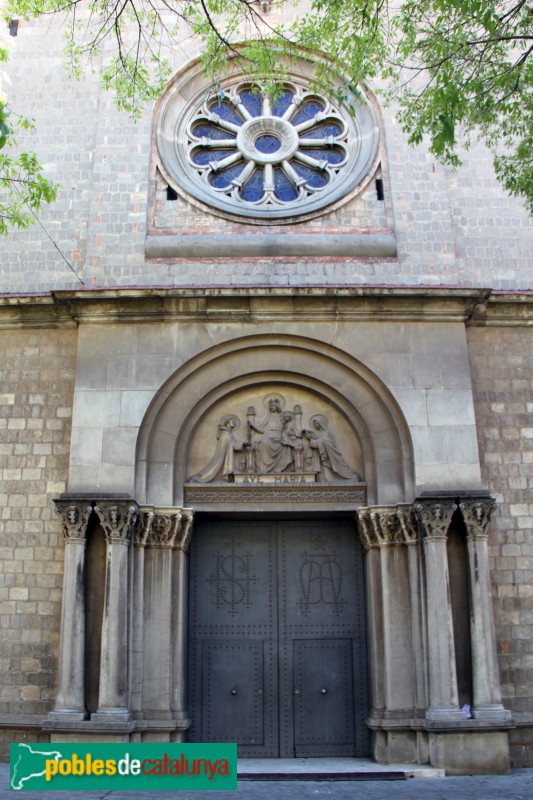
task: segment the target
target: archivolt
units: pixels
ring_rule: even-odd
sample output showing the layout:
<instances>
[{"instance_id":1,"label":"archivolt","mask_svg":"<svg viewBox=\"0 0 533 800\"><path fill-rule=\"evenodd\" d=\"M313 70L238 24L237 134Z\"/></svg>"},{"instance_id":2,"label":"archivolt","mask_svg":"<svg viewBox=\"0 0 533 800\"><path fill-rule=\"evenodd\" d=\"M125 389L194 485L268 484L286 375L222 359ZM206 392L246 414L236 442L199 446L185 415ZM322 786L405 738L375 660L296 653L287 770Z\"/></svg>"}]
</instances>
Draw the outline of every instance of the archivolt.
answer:
<instances>
[{"instance_id":1,"label":"archivolt","mask_svg":"<svg viewBox=\"0 0 533 800\"><path fill-rule=\"evenodd\" d=\"M138 437L136 461L136 497L138 501L161 506L173 506L182 504L187 451L194 432L202 418L213 405L238 390L263 384L284 384L311 392L332 404L350 424L363 452L369 503L396 503L412 499L414 488L414 471L411 439L406 421L390 391L376 375L348 353L313 339L289 335L257 335L228 341L207 350L187 362L162 386L145 415Z\"/></svg>"}]
</instances>

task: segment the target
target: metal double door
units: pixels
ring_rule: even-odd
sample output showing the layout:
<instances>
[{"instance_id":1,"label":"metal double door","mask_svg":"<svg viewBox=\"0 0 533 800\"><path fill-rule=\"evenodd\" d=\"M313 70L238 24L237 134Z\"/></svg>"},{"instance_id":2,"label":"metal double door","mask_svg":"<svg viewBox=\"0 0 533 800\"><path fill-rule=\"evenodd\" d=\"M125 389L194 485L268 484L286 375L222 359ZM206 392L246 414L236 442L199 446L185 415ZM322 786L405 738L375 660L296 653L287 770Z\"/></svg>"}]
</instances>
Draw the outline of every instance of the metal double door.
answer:
<instances>
[{"instance_id":1,"label":"metal double door","mask_svg":"<svg viewBox=\"0 0 533 800\"><path fill-rule=\"evenodd\" d=\"M196 526L190 553L189 640L189 710L192 720L189 741L206 742L237 742L240 756L257 757L331 756L368 756L366 650L363 557L352 522L332 519L317 522L304 520L290 521L253 520L204 522Z\"/></svg>"}]
</instances>

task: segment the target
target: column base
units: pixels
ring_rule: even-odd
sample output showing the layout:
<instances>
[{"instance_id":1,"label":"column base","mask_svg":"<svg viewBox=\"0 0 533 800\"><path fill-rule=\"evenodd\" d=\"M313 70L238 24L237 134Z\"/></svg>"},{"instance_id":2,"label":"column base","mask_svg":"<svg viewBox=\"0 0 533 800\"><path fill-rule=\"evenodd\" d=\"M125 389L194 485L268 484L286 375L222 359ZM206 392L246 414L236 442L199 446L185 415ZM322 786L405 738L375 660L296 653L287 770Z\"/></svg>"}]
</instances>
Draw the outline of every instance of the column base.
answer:
<instances>
[{"instance_id":1,"label":"column base","mask_svg":"<svg viewBox=\"0 0 533 800\"><path fill-rule=\"evenodd\" d=\"M443 708L432 708L426 711L426 720L433 722L460 722L468 719L466 711L452 707L445 707Z\"/></svg>"},{"instance_id":2,"label":"column base","mask_svg":"<svg viewBox=\"0 0 533 800\"><path fill-rule=\"evenodd\" d=\"M91 715L91 722L127 722L131 720L132 716L130 710L119 708L102 708Z\"/></svg>"},{"instance_id":3,"label":"column base","mask_svg":"<svg viewBox=\"0 0 533 800\"><path fill-rule=\"evenodd\" d=\"M500 704L481 706L472 710L473 718L483 720L506 721L510 721L512 717L510 710L506 709Z\"/></svg>"},{"instance_id":4,"label":"column base","mask_svg":"<svg viewBox=\"0 0 533 800\"><path fill-rule=\"evenodd\" d=\"M84 709L75 709L66 708L62 709L55 709L47 714L46 722L55 723L60 723L68 721L84 721L89 719L89 713Z\"/></svg>"}]
</instances>

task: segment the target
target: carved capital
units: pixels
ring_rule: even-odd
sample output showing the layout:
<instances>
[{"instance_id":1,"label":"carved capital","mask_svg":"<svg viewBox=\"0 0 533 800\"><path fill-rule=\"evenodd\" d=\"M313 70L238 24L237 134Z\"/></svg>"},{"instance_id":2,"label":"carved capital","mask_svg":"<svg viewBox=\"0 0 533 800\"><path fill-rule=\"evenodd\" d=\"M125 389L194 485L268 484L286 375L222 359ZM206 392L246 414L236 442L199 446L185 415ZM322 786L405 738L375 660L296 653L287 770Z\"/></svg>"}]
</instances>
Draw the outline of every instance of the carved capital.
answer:
<instances>
[{"instance_id":1,"label":"carved capital","mask_svg":"<svg viewBox=\"0 0 533 800\"><path fill-rule=\"evenodd\" d=\"M119 503L115 501L103 502L101 501L94 507L104 531L106 539L108 543L129 545L136 519L138 510L137 504L133 502L127 502Z\"/></svg>"},{"instance_id":2,"label":"carved capital","mask_svg":"<svg viewBox=\"0 0 533 800\"><path fill-rule=\"evenodd\" d=\"M139 508L133 530L133 542L136 547L144 547L150 532L152 521L154 516L154 512L153 508L143 507L145 508Z\"/></svg>"},{"instance_id":3,"label":"carved capital","mask_svg":"<svg viewBox=\"0 0 533 800\"><path fill-rule=\"evenodd\" d=\"M153 518L151 522L150 530L145 544L150 547L167 548L174 548L180 530L182 514L181 509L154 509Z\"/></svg>"},{"instance_id":4,"label":"carved capital","mask_svg":"<svg viewBox=\"0 0 533 800\"><path fill-rule=\"evenodd\" d=\"M182 515L180 533L179 539L177 543L177 548L188 554L192 534L194 514L194 510L190 508L184 508L182 511Z\"/></svg>"},{"instance_id":5,"label":"carved capital","mask_svg":"<svg viewBox=\"0 0 533 800\"><path fill-rule=\"evenodd\" d=\"M413 506L410 504L403 506L397 506L397 510L396 512L402 531L403 543L408 545L415 544L418 540L418 521Z\"/></svg>"},{"instance_id":6,"label":"carved capital","mask_svg":"<svg viewBox=\"0 0 533 800\"><path fill-rule=\"evenodd\" d=\"M72 542L85 542L86 538L88 523L93 508L90 505L56 501L54 508L55 513L60 517L63 530L63 534L65 543Z\"/></svg>"},{"instance_id":7,"label":"carved capital","mask_svg":"<svg viewBox=\"0 0 533 800\"><path fill-rule=\"evenodd\" d=\"M457 504L448 502L436 502L433 500L417 503L415 506L415 513L422 526L425 540L446 540L447 534L453 515L458 508Z\"/></svg>"},{"instance_id":8,"label":"carved capital","mask_svg":"<svg viewBox=\"0 0 533 800\"><path fill-rule=\"evenodd\" d=\"M460 510L466 527L468 537L475 539L487 538L488 534L487 529L493 514L497 507L497 502L491 497L488 498L463 500L459 505Z\"/></svg>"},{"instance_id":9,"label":"carved capital","mask_svg":"<svg viewBox=\"0 0 533 800\"><path fill-rule=\"evenodd\" d=\"M381 547L397 545L414 544L417 540L417 528L412 506L404 506L360 508L356 513L360 524L360 537L366 551L374 547Z\"/></svg>"},{"instance_id":10,"label":"carved capital","mask_svg":"<svg viewBox=\"0 0 533 800\"><path fill-rule=\"evenodd\" d=\"M188 550L192 529L192 525L194 513L193 509L187 508L183 509L177 508L140 509L140 514L150 515L150 519L145 519L146 531L144 543L150 547Z\"/></svg>"}]
</instances>

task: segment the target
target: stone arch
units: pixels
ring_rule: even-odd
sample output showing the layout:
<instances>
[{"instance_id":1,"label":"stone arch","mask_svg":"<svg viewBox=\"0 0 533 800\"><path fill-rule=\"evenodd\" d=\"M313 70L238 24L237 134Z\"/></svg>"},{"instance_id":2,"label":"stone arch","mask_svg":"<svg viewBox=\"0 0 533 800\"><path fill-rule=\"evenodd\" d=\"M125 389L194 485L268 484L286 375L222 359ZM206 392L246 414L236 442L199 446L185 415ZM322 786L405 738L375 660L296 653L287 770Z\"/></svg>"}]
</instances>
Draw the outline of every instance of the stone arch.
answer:
<instances>
[{"instance_id":1,"label":"stone arch","mask_svg":"<svg viewBox=\"0 0 533 800\"><path fill-rule=\"evenodd\" d=\"M179 368L157 393L144 418L138 437L136 459L136 497L138 502L164 506L182 505L186 458L192 436L206 413L217 402L246 386L273 383L299 388L328 401L348 423L361 448L369 503L397 503L411 499L414 492L414 474L413 451L407 423L391 392L373 372L347 352L311 338L280 334L261 334L229 340L204 351Z\"/></svg>"}]
</instances>

